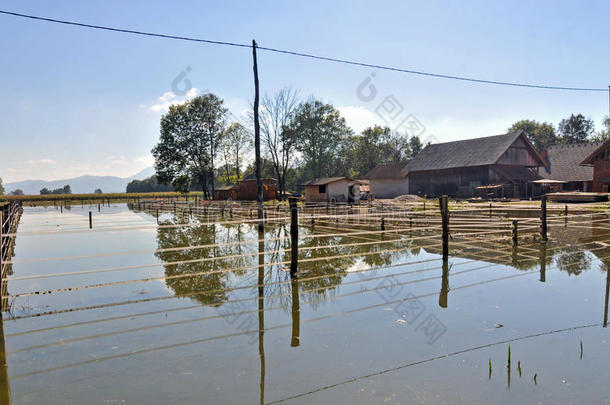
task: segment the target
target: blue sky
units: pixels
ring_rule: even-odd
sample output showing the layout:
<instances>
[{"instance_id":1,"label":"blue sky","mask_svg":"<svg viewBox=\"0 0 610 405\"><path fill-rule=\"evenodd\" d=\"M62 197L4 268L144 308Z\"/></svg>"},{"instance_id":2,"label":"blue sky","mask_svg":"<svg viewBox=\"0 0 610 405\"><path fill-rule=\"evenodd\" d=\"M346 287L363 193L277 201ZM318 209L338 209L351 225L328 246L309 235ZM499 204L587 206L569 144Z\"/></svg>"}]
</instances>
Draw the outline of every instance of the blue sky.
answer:
<instances>
[{"instance_id":1,"label":"blue sky","mask_svg":"<svg viewBox=\"0 0 610 405\"><path fill-rule=\"evenodd\" d=\"M317 1L301 2L226 2L108 1L100 2L4 0L0 9L101 25L243 43L256 39L260 45L404 68L487 79L566 86L607 87L610 83L610 54L608 50L610 3L606 1L582 3L557 1L489 2L398 2ZM236 117L246 111L253 96L251 50L136 36L64 26L0 15L0 176L6 182L32 178L49 180L88 174L128 176L152 164L150 150L158 139L158 121L166 106L187 97L172 93L172 81L184 70L193 87L189 94L208 89L223 98ZM271 93L286 85L300 90L303 95L312 94L338 107L355 131L389 117L375 113L391 99L400 115L389 123L400 127L401 117L413 116L426 128L421 137L445 141L502 133L515 121L526 118L556 123L575 112L594 118L597 128L608 111L608 94L512 88L435 79L324 62L259 51L261 92ZM358 95L358 87L370 74L377 95L371 102Z\"/></svg>"}]
</instances>

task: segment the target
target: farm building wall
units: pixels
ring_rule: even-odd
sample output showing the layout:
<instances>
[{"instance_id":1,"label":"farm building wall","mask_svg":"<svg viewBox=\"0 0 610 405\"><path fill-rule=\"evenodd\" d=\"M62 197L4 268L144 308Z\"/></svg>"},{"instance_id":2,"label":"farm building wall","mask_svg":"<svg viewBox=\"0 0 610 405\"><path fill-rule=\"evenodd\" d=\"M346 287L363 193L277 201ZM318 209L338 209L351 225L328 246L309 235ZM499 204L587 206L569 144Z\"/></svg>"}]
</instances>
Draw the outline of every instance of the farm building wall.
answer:
<instances>
[{"instance_id":1,"label":"farm building wall","mask_svg":"<svg viewBox=\"0 0 610 405\"><path fill-rule=\"evenodd\" d=\"M321 193L319 192L320 186L318 185L309 185L305 187L305 197L306 201L310 201L314 202L319 201L327 201L327 192ZM328 190L328 188L325 189Z\"/></svg>"},{"instance_id":2,"label":"farm building wall","mask_svg":"<svg viewBox=\"0 0 610 405\"><path fill-rule=\"evenodd\" d=\"M344 179L336 181L323 185L327 188L325 193L319 193L320 185L309 185L305 187L305 195L306 201L331 201L346 202L348 201L350 185L353 185L352 191L355 199L359 199L359 185L348 179Z\"/></svg>"},{"instance_id":3,"label":"farm building wall","mask_svg":"<svg viewBox=\"0 0 610 405\"><path fill-rule=\"evenodd\" d=\"M605 184L601 181L604 179L610 177L610 160L596 160L593 165L594 167L594 173L591 191L596 192L609 192L608 185L606 182Z\"/></svg>"},{"instance_id":4,"label":"farm building wall","mask_svg":"<svg viewBox=\"0 0 610 405\"><path fill-rule=\"evenodd\" d=\"M517 165L521 166L534 167L538 166L538 162L536 158L530 149L526 146L525 142L521 139L517 139L504 153L497 162L497 164L502 165Z\"/></svg>"},{"instance_id":5,"label":"farm building wall","mask_svg":"<svg viewBox=\"0 0 610 405\"><path fill-rule=\"evenodd\" d=\"M412 194L435 196L446 194L451 196L470 195L475 194L475 188L481 185L490 183L490 170L489 166L480 166L476 167L470 167L430 171L414 172L408 174L409 184L409 192Z\"/></svg>"},{"instance_id":6,"label":"farm building wall","mask_svg":"<svg viewBox=\"0 0 610 405\"><path fill-rule=\"evenodd\" d=\"M373 197L378 198L393 198L402 195L409 194L409 183L408 178L370 179L370 192Z\"/></svg>"}]
</instances>

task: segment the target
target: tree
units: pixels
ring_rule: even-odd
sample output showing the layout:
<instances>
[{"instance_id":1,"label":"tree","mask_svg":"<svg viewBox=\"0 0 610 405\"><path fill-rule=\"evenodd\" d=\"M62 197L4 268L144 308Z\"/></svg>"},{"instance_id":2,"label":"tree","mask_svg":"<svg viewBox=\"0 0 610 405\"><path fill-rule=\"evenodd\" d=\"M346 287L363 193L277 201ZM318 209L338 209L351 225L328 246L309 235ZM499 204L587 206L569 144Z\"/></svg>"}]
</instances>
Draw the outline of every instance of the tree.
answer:
<instances>
[{"instance_id":1,"label":"tree","mask_svg":"<svg viewBox=\"0 0 610 405\"><path fill-rule=\"evenodd\" d=\"M153 148L152 153L155 158L155 168L159 182L173 185L175 190L185 192L189 190L192 176L197 178L206 197L210 197L210 190L214 192L214 159L224 133L227 110L223 105L223 101L211 92L194 98L181 105L172 105L167 113L161 118L159 143Z\"/></svg>"},{"instance_id":2,"label":"tree","mask_svg":"<svg viewBox=\"0 0 610 405\"><path fill-rule=\"evenodd\" d=\"M418 136L414 136L409 139L410 158L412 158L416 156L423 150L424 146L419 137Z\"/></svg>"},{"instance_id":3,"label":"tree","mask_svg":"<svg viewBox=\"0 0 610 405\"><path fill-rule=\"evenodd\" d=\"M164 192L173 191L173 187L171 185L159 184L156 176L154 175L142 180L133 180L127 184L126 188L126 192L129 193L158 192Z\"/></svg>"},{"instance_id":4,"label":"tree","mask_svg":"<svg viewBox=\"0 0 610 405\"><path fill-rule=\"evenodd\" d=\"M47 189L46 187L40 190L40 195L52 195L50 194L59 195L72 194L71 188L69 184L61 188L59 188L51 190Z\"/></svg>"},{"instance_id":5,"label":"tree","mask_svg":"<svg viewBox=\"0 0 610 405\"><path fill-rule=\"evenodd\" d=\"M232 123L225 131L223 142L223 148L225 152L225 158L233 169L236 179L240 179L241 175L241 167L244 151L252 147L253 139L249 131L244 126L239 123Z\"/></svg>"},{"instance_id":6,"label":"tree","mask_svg":"<svg viewBox=\"0 0 610 405\"><path fill-rule=\"evenodd\" d=\"M16 189L11 192L10 191L10 195L16 196L20 196L24 195L24 193L22 189Z\"/></svg>"},{"instance_id":7,"label":"tree","mask_svg":"<svg viewBox=\"0 0 610 405\"><path fill-rule=\"evenodd\" d=\"M603 125L605 128L601 130L594 135L593 136L591 140L595 142L602 142L607 141L610 137L610 116L606 116L603 122Z\"/></svg>"},{"instance_id":8,"label":"tree","mask_svg":"<svg viewBox=\"0 0 610 405\"><path fill-rule=\"evenodd\" d=\"M94 194L103 194L102 190L100 188L96 188L98 189L95 189Z\"/></svg>"},{"instance_id":9,"label":"tree","mask_svg":"<svg viewBox=\"0 0 610 405\"><path fill-rule=\"evenodd\" d=\"M314 99L312 99L299 105L295 112L287 131L292 131L291 136L295 136L297 149L302 155L308 172L314 178L330 176L337 173L339 154L343 144L353 132L347 126L345 120L333 106Z\"/></svg>"},{"instance_id":10,"label":"tree","mask_svg":"<svg viewBox=\"0 0 610 405\"><path fill-rule=\"evenodd\" d=\"M297 91L293 91L290 87L285 87L272 96L267 95L263 98L259 114L263 144L266 152L273 165L278 182L280 198L284 198L286 189L286 175L293 159L293 153L296 141L295 132L289 129L289 123L299 103L299 96Z\"/></svg>"},{"instance_id":11,"label":"tree","mask_svg":"<svg viewBox=\"0 0 610 405\"><path fill-rule=\"evenodd\" d=\"M591 119L587 119L581 114L576 115L572 114L570 118L562 120L559 125L558 130L561 142L566 144L586 142L589 137L594 134L594 124Z\"/></svg>"},{"instance_id":12,"label":"tree","mask_svg":"<svg viewBox=\"0 0 610 405\"><path fill-rule=\"evenodd\" d=\"M2 184L2 180L0 177L0 195L4 195L5 190Z\"/></svg>"},{"instance_id":13,"label":"tree","mask_svg":"<svg viewBox=\"0 0 610 405\"><path fill-rule=\"evenodd\" d=\"M512 125L508 130L508 132L516 132L521 130L525 132L530 141L539 152L545 149L550 145L558 142L559 141L552 124L546 122L542 123L532 120L521 120Z\"/></svg>"}]
</instances>

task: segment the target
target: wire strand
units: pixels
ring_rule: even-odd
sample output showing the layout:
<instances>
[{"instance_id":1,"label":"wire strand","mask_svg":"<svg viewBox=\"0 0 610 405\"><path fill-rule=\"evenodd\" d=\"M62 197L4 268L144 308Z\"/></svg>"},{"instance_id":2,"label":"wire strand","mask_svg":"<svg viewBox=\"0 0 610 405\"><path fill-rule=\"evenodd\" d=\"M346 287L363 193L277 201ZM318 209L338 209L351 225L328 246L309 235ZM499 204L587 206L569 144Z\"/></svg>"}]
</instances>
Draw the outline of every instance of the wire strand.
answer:
<instances>
[{"instance_id":1,"label":"wire strand","mask_svg":"<svg viewBox=\"0 0 610 405\"><path fill-rule=\"evenodd\" d=\"M435 73L362 62L318 55L307 53L270 47L257 46L258 49L270 52L349 65L396 72L429 77L485 84L552 90L598 92L607 92L608 88L571 87L533 84L483 79L453 75ZM251 48L250 44L205 39L174 35L156 33L98 25L89 24L78 22L31 15L1 10L0 14L29 19L54 23L108 31L175 40L179 40L217 45L245 48Z\"/></svg>"}]
</instances>

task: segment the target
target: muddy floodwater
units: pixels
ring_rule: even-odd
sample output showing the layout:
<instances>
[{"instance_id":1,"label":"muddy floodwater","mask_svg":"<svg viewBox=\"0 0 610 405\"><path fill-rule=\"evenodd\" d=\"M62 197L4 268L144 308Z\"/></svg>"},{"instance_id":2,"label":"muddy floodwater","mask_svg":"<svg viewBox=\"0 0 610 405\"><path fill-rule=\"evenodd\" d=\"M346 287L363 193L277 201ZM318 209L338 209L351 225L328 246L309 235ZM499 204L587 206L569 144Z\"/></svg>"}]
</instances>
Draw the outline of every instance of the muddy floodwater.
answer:
<instances>
[{"instance_id":1,"label":"muddy floodwater","mask_svg":"<svg viewBox=\"0 0 610 405\"><path fill-rule=\"evenodd\" d=\"M366 233L367 227L344 228L330 222L304 223L300 230L299 277L291 279L289 271L290 250L289 223L270 223L260 236L253 222L214 218L190 219L168 213L157 215L120 204L102 208L78 205L61 211L54 207L25 207L19 226L11 271L3 300L4 348L8 366L8 384L0 388L12 404L370 404L607 403L610 399L610 330L606 328L610 258L610 234L607 221L551 226L548 246L529 240L514 248L493 243L493 235L478 244L451 246L449 261L443 264L438 239L420 239L404 232ZM89 229L88 212L93 211L93 229Z\"/></svg>"}]
</instances>

